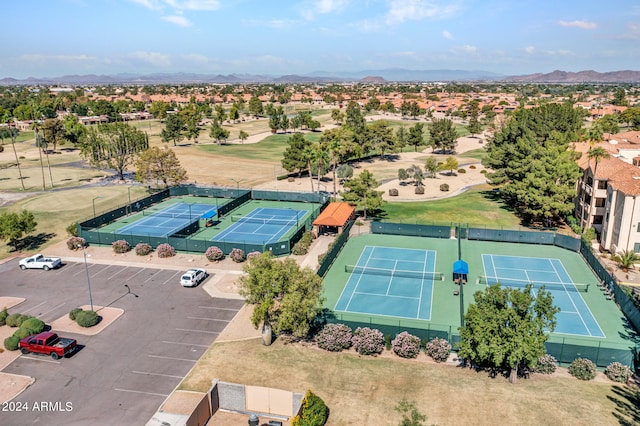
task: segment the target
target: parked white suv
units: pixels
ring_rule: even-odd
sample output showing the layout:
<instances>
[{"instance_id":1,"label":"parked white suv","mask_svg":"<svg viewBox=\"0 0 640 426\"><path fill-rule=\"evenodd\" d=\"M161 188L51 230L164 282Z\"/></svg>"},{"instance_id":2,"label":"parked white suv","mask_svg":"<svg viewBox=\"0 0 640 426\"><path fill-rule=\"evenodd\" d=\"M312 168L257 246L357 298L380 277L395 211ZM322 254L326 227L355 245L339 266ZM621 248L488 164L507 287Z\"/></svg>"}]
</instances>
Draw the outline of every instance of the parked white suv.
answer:
<instances>
[{"instance_id":1,"label":"parked white suv","mask_svg":"<svg viewBox=\"0 0 640 426\"><path fill-rule=\"evenodd\" d=\"M208 275L206 270L198 268L194 268L186 271L181 277L181 285L184 287L192 287L196 286L205 279Z\"/></svg>"}]
</instances>

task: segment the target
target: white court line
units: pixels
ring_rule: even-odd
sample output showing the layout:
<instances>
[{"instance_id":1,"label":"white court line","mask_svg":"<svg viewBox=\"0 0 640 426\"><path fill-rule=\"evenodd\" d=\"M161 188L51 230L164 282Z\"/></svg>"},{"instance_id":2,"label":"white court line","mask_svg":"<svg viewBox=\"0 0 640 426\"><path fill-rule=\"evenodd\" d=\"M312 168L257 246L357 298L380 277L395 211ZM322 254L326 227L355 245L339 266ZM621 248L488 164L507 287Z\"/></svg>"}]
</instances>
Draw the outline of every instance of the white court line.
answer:
<instances>
[{"instance_id":1,"label":"white court line","mask_svg":"<svg viewBox=\"0 0 640 426\"><path fill-rule=\"evenodd\" d=\"M364 275L365 274L360 274L357 281L356 280L356 285L353 291L345 308L345 311L349 311L349 307L355 293L356 293L360 283ZM365 263L364 267L368 266L369 260L375 249L376 248L372 248L368 255L367 259ZM349 276L349 281L353 275L353 273ZM364 254L364 249L362 253L361 254L361 258ZM360 260L359 258L357 265L361 264L360 263ZM345 284L345 290L347 286Z\"/></svg>"},{"instance_id":2,"label":"white court line","mask_svg":"<svg viewBox=\"0 0 640 426\"><path fill-rule=\"evenodd\" d=\"M186 346L195 346L200 347L207 348L210 346L208 345L196 344L192 343L180 342L166 341L162 341L162 343L170 344L174 344Z\"/></svg>"},{"instance_id":3,"label":"white court line","mask_svg":"<svg viewBox=\"0 0 640 426\"><path fill-rule=\"evenodd\" d=\"M186 318L191 319L201 320L212 321L225 322L227 323L231 321L229 320L215 319L211 318L197 317L190 317L192 316Z\"/></svg>"},{"instance_id":4,"label":"white court line","mask_svg":"<svg viewBox=\"0 0 640 426\"><path fill-rule=\"evenodd\" d=\"M354 292L360 295L368 295L382 297L394 298L403 299L420 300L420 298L418 297L405 296L397 295L383 295L378 293L360 292Z\"/></svg>"},{"instance_id":5,"label":"white court line","mask_svg":"<svg viewBox=\"0 0 640 426\"><path fill-rule=\"evenodd\" d=\"M44 359L22 355L21 358L26 359L43 362L58 364L60 364L60 361L55 361L51 359Z\"/></svg>"},{"instance_id":6,"label":"white court line","mask_svg":"<svg viewBox=\"0 0 640 426\"><path fill-rule=\"evenodd\" d=\"M143 394L157 396L165 397L165 398L169 396L168 394L164 394L147 392L133 390L117 388L114 388L114 390L119 391L126 392Z\"/></svg>"},{"instance_id":7,"label":"white court line","mask_svg":"<svg viewBox=\"0 0 640 426\"><path fill-rule=\"evenodd\" d=\"M187 329L179 328L175 328L175 330L179 331L196 332L202 333L217 334L221 334L218 332L209 331L201 330Z\"/></svg>"},{"instance_id":8,"label":"white court line","mask_svg":"<svg viewBox=\"0 0 640 426\"><path fill-rule=\"evenodd\" d=\"M181 361L192 362L197 362L198 360L185 359L181 358L169 357L165 356L153 355L149 354L148 357L164 359L168 359Z\"/></svg>"},{"instance_id":9,"label":"white court line","mask_svg":"<svg viewBox=\"0 0 640 426\"><path fill-rule=\"evenodd\" d=\"M148 372L136 371L132 371L132 373L138 374L149 375L167 377L171 378L182 379L183 377L184 376L179 376L171 375L156 373Z\"/></svg>"},{"instance_id":10,"label":"white court line","mask_svg":"<svg viewBox=\"0 0 640 426\"><path fill-rule=\"evenodd\" d=\"M33 307L26 310L22 311L23 314L31 311L35 309L44 304L49 303L46 301L44 301L38 304Z\"/></svg>"}]
</instances>

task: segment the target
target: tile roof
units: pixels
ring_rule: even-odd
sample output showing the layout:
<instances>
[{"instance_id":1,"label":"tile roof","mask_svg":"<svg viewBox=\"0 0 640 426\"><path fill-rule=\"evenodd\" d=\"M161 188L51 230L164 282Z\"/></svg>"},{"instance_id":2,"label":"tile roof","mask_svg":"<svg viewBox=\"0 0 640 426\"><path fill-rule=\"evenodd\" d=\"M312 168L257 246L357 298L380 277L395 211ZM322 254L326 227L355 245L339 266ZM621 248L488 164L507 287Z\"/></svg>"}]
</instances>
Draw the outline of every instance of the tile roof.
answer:
<instances>
[{"instance_id":1,"label":"tile roof","mask_svg":"<svg viewBox=\"0 0 640 426\"><path fill-rule=\"evenodd\" d=\"M328 205L318 217L314 220L313 225L332 226L340 227L344 225L353 214L356 209L348 203L344 202L333 202Z\"/></svg>"}]
</instances>

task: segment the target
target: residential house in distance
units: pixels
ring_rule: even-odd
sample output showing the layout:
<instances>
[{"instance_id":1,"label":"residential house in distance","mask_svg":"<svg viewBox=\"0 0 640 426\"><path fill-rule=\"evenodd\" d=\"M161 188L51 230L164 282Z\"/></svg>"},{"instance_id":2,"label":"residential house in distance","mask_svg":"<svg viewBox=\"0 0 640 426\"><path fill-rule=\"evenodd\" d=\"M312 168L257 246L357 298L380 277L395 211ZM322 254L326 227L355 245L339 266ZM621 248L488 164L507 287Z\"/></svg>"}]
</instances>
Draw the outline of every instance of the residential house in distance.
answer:
<instances>
[{"instance_id":1,"label":"residential house in distance","mask_svg":"<svg viewBox=\"0 0 640 426\"><path fill-rule=\"evenodd\" d=\"M627 132L614 135L605 135L605 140L598 145L609 153L609 158L600 158L596 165L595 159L589 159L587 153L590 148L589 144L576 144L576 151L581 152L582 156L578 162L583 174L577 185L577 194L575 202L575 214L584 230L593 227L596 231L600 249L615 253L625 250L631 250L640 253L640 132Z\"/></svg>"}]
</instances>

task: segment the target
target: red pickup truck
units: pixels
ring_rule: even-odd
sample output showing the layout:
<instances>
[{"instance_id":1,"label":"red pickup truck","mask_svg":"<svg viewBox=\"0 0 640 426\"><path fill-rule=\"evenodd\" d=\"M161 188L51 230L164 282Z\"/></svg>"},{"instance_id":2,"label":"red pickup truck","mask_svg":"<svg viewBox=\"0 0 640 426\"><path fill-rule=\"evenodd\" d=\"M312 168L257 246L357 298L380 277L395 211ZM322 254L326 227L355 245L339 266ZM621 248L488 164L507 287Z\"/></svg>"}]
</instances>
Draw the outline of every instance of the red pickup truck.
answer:
<instances>
[{"instance_id":1,"label":"red pickup truck","mask_svg":"<svg viewBox=\"0 0 640 426\"><path fill-rule=\"evenodd\" d=\"M49 355L55 360L56 360L74 351L76 348L77 343L75 339L66 338L62 338L53 332L43 332L36 335L26 337L20 340L19 347L23 354L36 353Z\"/></svg>"}]
</instances>

